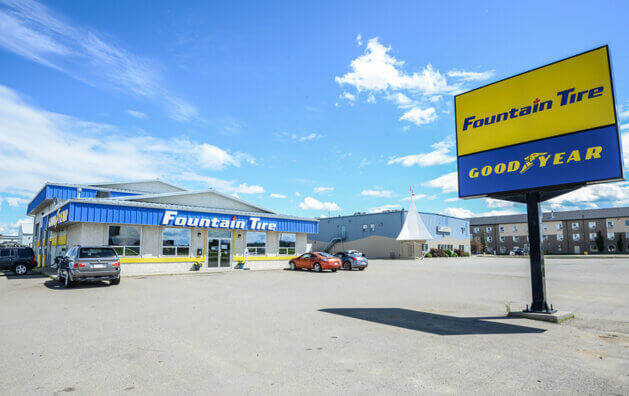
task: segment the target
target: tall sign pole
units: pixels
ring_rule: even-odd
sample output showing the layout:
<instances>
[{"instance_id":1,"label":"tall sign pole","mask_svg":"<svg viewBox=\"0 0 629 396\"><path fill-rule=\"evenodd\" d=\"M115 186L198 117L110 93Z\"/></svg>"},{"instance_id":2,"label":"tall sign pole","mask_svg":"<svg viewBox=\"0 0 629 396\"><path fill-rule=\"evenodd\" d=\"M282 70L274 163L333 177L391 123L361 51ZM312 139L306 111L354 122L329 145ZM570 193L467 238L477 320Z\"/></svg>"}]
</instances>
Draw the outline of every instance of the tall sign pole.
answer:
<instances>
[{"instance_id":1,"label":"tall sign pole","mask_svg":"<svg viewBox=\"0 0 629 396\"><path fill-rule=\"evenodd\" d=\"M530 265L532 292L532 301L529 310L535 312L551 312L548 306L546 296L545 273L545 268L542 244L542 218L540 196L538 192L528 192L526 195L526 201L528 222L528 226Z\"/></svg>"}]
</instances>

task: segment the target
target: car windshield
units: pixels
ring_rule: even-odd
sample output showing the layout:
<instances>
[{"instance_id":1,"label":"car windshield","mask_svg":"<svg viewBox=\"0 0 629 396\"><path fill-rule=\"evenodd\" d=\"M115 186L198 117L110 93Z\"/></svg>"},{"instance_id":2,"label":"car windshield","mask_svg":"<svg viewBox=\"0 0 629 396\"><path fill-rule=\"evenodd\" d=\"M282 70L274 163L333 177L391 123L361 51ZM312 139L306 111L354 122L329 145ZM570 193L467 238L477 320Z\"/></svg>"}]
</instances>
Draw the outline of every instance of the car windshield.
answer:
<instances>
[{"instance_id":1,"label":"car windshield","mask_svg":"<svg viewBox=\"0 0 629 396\"><path fill-rule=\"evenodd\" d=\"M335 257L327 253L316 253L319 255L323 257L327 257L332 258Z\"/></svg>"},{"instance_id":2,"label":"car windshield","mask_svg":"<svg viewBox=\"0 0 629 396\"><path fill-rule=\"evenodd\" d=\"M79 258L115 258L116 256L114 249L110 248L80 248Z\"/></svg>"},{"instance_id":3,"label":"car windshield","mask_svg":"<svg viewBox=\"0 0 629 396\"><path fill-rule=\"evenodd\" d=\"M355 257L363 257L360 254L356 253L349 253L348 256Z\"/></svg>"}]
</instances>

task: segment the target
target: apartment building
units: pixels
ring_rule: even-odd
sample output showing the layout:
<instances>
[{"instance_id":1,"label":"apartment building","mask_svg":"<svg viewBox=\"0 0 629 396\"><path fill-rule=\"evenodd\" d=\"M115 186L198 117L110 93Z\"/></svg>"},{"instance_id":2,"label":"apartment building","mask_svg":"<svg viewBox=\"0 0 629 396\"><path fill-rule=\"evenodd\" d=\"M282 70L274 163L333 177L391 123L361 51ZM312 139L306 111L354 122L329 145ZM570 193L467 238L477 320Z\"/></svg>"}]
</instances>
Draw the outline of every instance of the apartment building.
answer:
<instances>
[{"instance_id":1,"label":"apartment building","mask_svg":"<svg viewBox=\"0 0 629 396\"><path fill-rule=\"evenodd\" d=\"M558 212L547 212L542 214L542 221L543 249L546 254L564 254L601 253L597 241L598 234L602 235L603 253L629 253L629 206L618 208L593 209ZM479 217L470 219L470 235L472 240L480 241L484 235L488 251L497 254L507 254L511 251L518 248L529 250L528 227L526 214L501 216Z\"/></svg>"}]
</instances>

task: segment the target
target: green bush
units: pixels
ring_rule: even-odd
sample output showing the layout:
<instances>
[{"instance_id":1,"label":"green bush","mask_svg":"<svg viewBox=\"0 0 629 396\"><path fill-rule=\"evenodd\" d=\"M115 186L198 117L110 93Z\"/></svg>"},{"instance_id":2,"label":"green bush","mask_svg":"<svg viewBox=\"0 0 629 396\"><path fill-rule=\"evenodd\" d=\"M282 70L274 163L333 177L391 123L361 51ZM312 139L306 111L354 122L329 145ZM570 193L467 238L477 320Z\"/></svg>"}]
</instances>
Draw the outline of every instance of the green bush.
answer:
<instances>
[{"instance_id":1,"label":"green bush","mask_svg":"<svg viewBox=\"0 0 629 396\"><path fill-rule=\"evenodd\" d=\"M425 254L424 257L431 258L432 256L433 255L429 252Z\"/></svg>"},{"instance_id":2,"label":"green bush","mask_svg":"<svg viewBox=\"0 0 629 396\"><path fill-rule=\"evenodd\" d=\"M445 249L444 252L447 257L452 257L453 253L453 252L448 249Z\"/></svg>"},{"instance_id":3,"label":"green bush","mask_svg":"<svg viewBox=\"0 0 629 396\"><path fill-rule=\"evenodd\" d=\"M455 252L453 252L451 257L458 257L459 255Z\"/></svg>"}]
</instances>

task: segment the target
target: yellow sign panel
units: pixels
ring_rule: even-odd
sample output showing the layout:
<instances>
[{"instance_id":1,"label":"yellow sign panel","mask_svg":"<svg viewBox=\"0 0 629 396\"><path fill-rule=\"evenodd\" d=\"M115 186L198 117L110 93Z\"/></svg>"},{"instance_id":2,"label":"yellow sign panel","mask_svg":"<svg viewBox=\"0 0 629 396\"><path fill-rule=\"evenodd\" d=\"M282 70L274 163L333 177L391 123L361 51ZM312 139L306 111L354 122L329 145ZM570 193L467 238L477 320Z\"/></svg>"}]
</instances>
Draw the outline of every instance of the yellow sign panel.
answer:
<instances>
[{"instance_id":1,"label":"yellow sign panel","mask_svg":"<svg viewBox=\"0 0 629 396\"><path fill-rule=\"evenodd\" d=\"M455 97L457 146L459 156L470 154L613 124L616 122L609 62L608 48L605 46L459 95Z\"/></svg>"}]
</instances>

